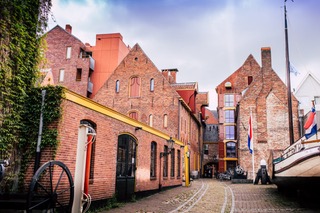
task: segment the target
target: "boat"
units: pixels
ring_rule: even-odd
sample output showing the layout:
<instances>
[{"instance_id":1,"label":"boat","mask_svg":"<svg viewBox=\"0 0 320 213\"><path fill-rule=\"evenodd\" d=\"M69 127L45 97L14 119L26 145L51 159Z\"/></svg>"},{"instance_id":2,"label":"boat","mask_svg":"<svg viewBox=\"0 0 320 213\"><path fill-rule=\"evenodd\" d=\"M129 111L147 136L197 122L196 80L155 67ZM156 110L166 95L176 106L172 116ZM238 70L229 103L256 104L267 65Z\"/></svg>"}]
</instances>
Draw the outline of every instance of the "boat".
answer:
<instances>
[{"instance_id":1,"label":"boat","mask_svg":"<svg viewBox=\"0 0 320 213\"><path fill-rule=\"evenodd\" d=\"M306 133L308 133L301 137L300 139L293 143L292 107L290 79L290 64L289 57L288 38L286 8L286 4L284 4L285 24L286 53L287 81L288 106L289 122L289 128L290 146L283 151L279 157L274 158L273 153L271 153L269 161L269 171L271 182L277 185L279 191L284 190L292 191L295 190L308 191L320 189L320 139L318 138L319 130L317 127L316 118L316 112L314 106L314 101L312 104L313 106L305 125ZM307 132L311 129L313 129L311 133Z\"/></svg>"},{"instance_id":2,"label":"boat","mask_svg":"<svg viewBox=\"0 0 320 213\"><path fill-rule=\"evenodd\" d=\"M318 133L307 139L303 137L287 148L285 149L280 157L273 159L273 172L271 182L278 186L278 190L285 189L283 190L295 189L308 191L311 190L320 189L320 139L317 139Z\"/></svg>"}]
</instances>

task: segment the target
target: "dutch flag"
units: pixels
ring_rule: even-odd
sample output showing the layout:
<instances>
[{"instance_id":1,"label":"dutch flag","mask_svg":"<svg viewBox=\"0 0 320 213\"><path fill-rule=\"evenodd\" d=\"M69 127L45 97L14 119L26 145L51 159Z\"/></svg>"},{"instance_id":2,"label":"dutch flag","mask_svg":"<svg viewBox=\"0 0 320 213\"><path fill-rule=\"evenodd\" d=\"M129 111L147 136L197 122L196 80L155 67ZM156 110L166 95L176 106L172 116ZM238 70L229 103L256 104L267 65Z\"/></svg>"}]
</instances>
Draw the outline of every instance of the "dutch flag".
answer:
<instances>
[{"instance_id":1,"label":"dutch flag","mask_svg":"<svg viewBox=\"0 0 320 213\"><path fill-rule=\"evenodd\" d=\"M311 113L310 114L304 126L305 131L305 135L306 139L310 138L312 136L317 133L317 127L316 118L316 114L315 107L312 107Z\"/></svg>"},{"instance_id":2,"label":"dutch flag","mask_svg":"<svg viewBox=\"0 0 320 213\"><path fill-rule=\"evenodd\" d=\"M252 123L252 115L250 115L249 121L248 136L248 147L251 154L252 154L253 150L253 138Z\"/></svg>"}]
</instances>

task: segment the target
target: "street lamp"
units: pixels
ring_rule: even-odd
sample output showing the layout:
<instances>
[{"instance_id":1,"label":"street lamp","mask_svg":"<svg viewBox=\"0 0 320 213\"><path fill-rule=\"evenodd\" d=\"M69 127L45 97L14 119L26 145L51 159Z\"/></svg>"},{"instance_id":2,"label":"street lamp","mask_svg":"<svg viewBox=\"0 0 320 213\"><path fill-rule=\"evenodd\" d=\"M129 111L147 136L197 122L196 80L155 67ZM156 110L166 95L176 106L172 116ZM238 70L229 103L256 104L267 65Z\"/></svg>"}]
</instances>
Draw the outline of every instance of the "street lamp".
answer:
<instances>
[{"instance_id":1,"label":"street lamp","mask_svg":"<svg viewBox=\"0 0 320 213\"><path fill-rule=\"evenodd\" d=\"M171 136L169 140L167 140L168 145L168 149L167 152L161 152L160 154L160 158L164 156L166 156L170 154L175 142L172 138Z\"/></svg>"}]
</instances>

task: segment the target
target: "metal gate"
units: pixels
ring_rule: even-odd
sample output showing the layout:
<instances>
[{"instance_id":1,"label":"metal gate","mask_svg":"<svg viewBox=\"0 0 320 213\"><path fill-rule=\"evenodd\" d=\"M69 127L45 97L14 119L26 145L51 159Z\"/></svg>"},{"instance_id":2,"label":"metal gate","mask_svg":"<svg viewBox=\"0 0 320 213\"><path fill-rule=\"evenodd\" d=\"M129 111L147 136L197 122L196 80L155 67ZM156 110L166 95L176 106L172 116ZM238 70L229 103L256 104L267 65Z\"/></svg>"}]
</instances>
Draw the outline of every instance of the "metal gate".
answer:
<instances>
[{"instance_id":1,"label":"metal gate","mask_svg":"<svg viewBox=\"0 0 320 213\"><path fill-rule=\"evenodd\" d=\"M117 160L116 183L116 188L117 198L120 200L127 200L131 198L134 193L135 181L135 171L136 165L135 161L136 157L136 141L132 136L128 135L120 135L118 138Z\"/></svg>"}]
</instances>

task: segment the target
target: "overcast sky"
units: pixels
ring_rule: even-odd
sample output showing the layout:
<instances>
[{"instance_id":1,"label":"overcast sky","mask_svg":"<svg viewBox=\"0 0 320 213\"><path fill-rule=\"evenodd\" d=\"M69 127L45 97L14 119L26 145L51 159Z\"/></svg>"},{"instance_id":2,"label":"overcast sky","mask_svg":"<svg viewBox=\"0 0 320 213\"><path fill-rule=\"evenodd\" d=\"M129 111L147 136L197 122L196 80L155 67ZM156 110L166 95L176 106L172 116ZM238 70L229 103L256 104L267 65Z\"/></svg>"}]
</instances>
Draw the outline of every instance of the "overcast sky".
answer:
<instances>
[{"instance_id":1,"label":"overcast sky","mask_svg":"<svg viewBox=\"0 0 320 213\"><path fill-rule=\"evenodd\" d=\"M272 61L273 68L285 83L285 71L284 0L52 0L52 16L49 21L49 30L57 24L64 28L69 23L72 27L72 33L84 43L88 42L94 46L96 34L115 33L121 33L124 42L131 47L138 43L153 62L159 70L167 68L178 68L177 82L198 82L200 92L208 91L210 96L210 109L216 109L217 105L216 86L239 68L251 53L261 66L261 47L271 47ZM320 0L288 0L286 3L287 7L290 59L291 63L300 74L291 76L292 88L296 88L309 71L320 79Z\"/></svg>"}]
</instances>

